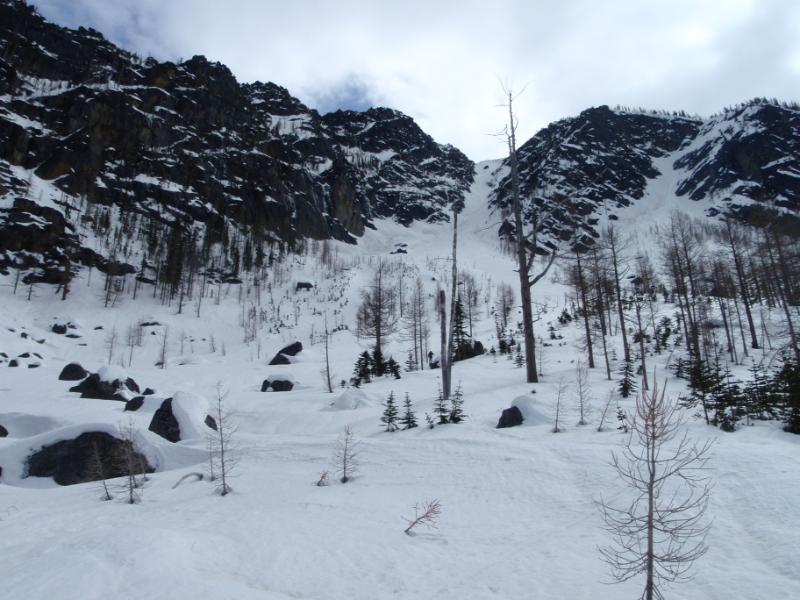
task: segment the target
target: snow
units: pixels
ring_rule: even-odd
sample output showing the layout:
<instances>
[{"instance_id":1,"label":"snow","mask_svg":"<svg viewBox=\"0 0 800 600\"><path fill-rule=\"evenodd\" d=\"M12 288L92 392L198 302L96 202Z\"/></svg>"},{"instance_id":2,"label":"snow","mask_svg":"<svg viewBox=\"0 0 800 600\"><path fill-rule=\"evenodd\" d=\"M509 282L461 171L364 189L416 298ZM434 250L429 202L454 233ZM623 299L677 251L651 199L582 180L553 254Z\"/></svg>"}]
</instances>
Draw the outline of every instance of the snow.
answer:
<instances>
[{"instance_id":1,"label":"snow","mask_svg":"<svg viewBox=\"0 0 800 600\"><path fill-rule=\"evenodd\" d=\"M103 277L79 273L65 302L41 284L30 301L12 293L11 276L0 276L0 350L12 356L35 351L44 356L38 369L0 367L0 422L10 433L0 440L0 579L5 599L162 598L167 594L195 598L354 600L558 598L606 600L639 596L641 580L607 587L608 570L595 548L609 541L595 504L600 496L624 501L626 491L609 464L610 452L621 449L626 437L610 426L597 432L601 400L614 385L599 368L589 372L593 412L586 427L578 426L574 397L568 392L563 409L564 433L550 433L558 380L573 380L581 324L558 325L567 290L554 276L534 287L534 299L548 308L535 330L540 337L551 322L564 336L563 344L543 348L541 384L525 384L523 372L503 357L483 356L454 364L453 380L464 392L465 423L425 428L439 385L439 371L428 369L345 389L356 358L371 342L354 336L357 301L379 259L423 281L430 306L437 284L449 289L451 225L419 222L408 228L379 219L356 246L330 242L338 269L325 269L312 253L291 257L269 271L269 290L261 289L263 307L278 330L263 325L253 343L242 342L242 308L256 303L252 288L224 284L214 288L221 301L204 301L199 319L190 304L181 314L144 293L135 300L123 293L112 308L103 308ZM691 419L684 429L693 440L716 440L710 473L715 483L708 515L714 519L707 555L698 561L696 578L668 589L668 596L695 600L730 597L775 599L800 597L800 528L793 526L800 507L800 437L781 432L777 423L758 423L730 435ZM137 442L158 471L150 476L139 505L127 506L120 498L102 503L97 483L60 487L48 479L25 478L25 459L37 448L90 431L116 432L130 420L137 432ZM501 217L488 211L485 199L506 167L495 161L479 164L459 222L459 265L475 274L491 300L481 302L475 335L488 347L495 344L491 297L499 283L516 284L514 265L496 237ZM638 246L656 254L656 234L676 205L698 217L712 204L674 198L677 173L665 156L643 198L614 213L623 232L638 233ZM208 481L186 481L172 488L183 475L205 471L207 426L203 422L220 384L236 428L234 492L221 499ZM133 377L140 386L157 389L136 412L124 412L124 403L80 398L57 375L68 362L78 362L107 380ZM351 483L338 483L332 462L337 436L350 425L360 443L361 467ZM408 392L421 427L386 434L379 419L390 391L400 403ZM416 503L437 497L444 507L438 527L407 537L402 530ZM147 429L154 412L169 396L184 439L172 444ZM276 351L297 339L304 344L297 362L277 368L266 365ZM327 318L335 393L328 393L320 375L326 355L320 338ZM523 427L495 430L499 415L512 404L526 418ZM282 378L303 382L289 393L259 393L262 380ZM409 344L397 334L387 338L384 352L404 363ZM51 334L53 319L81 324L79 340ZM161 324L143 328L142 346L127 347L124 333L142 320ZM55 188L35 177L31 181L43 204L54 205ZM669 380L667 393L674 397L684 390L684 382ZM157 366L165 333L168 337L166 368ZM314 281L315 289L296 295L296 281ZM322 470L331 471L331 486L314 486ZM768 326L779 332L777 312L764 311ZM108 342L112 330L120 336L110 362ZM668 377L664 355L654 360L661 376ZM399 242L406 244L407 255L389 255ZM621 355L619 339L611 338L612 347ZM633 401L619 400L626 411Z\"/></svg>"}]
</instances>

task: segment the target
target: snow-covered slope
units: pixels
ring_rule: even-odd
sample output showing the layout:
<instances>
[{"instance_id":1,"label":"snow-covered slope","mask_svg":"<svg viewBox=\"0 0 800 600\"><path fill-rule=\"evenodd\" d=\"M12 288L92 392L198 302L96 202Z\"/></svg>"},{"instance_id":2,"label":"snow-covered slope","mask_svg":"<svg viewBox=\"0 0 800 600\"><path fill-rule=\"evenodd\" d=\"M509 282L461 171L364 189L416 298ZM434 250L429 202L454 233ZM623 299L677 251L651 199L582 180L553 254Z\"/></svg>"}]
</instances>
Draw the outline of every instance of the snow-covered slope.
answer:
<instances>
[{"instance_id":1,"label":"snow-covered slope","mask_svg":"<svg viewBox=\"0 0 800 600\"><path fill-rule=\"evenodd\" d=\"M590 374L593 410L590 426L578 427L572 396L562 408L563 434L551 434L555 388L561 380L572 381L580 328L555 321L565 304L566 287L552 281L535 288L535 300L546 308L537 332L552 324L562 339L542 348L542 383L530 386L512 361L487 355L455 364L454 381L464 389L466 423L385 434L379 419L387 394L409 394L420 417L433 409L439 371L423 370L363 385L357 403L326 392L320 374L325 355L320 333L328 319L335 381L349 378L356 355L369 345L352 334L359 295L379 259L390 263L393 280L422 278L428 294L448 281L451 231L447 224L423 223L410 228L382 219L357 247L329 242L327 267L320 247L277 261L266 281L216 285L197 312L194 300L181 313L144 293L134 301L129 287L106 309L102 278L80 271L65 302L44 285L12 294L12 277L1 277L0 351L40 366L0 367L0 422L10 433L0 440L0 575L5 599L138 597L363 599L390 598L623 598L639 594L639 581L612 587L596 547L608 541L594 502L600 498L623 499L626 493L607 461L626 439L611 425L596 432L607 391L614 386L598 369ZM800 593L800 576L792 554L800 542L799 530L785 525L798 510L799 440L767 422L729 435L692 420L686 430L695 440L716 439L710 473L715 483L709 515L714 518L707 555L698 563L697 578L671 591L685 599L727 598L733 588L741 598L791 598ZM131 416L142 448L157 471L149 476L140 505L126 505L112 480L116 500L104 503L97 483L58 487L49 479L25 477L25 458L39 447L87 430L113 432ZM205 440L198 436L173 444L146 430L162 397L213 399L220 382L235 423L238 461L231 494L221 499L211 483L189 479L173 487L184 474L205 470ZM496 235L499 218L484 204L499 163L479 164L460 221L459 265L477 277L482 290L475 336L493 346L492 297L498 283L515 283L516 274ZM79 398L57 374L73 360L94 372L110 360L154 393L136 413L125 412L121 402ZM360 441L360 467L352 483L315 487L320 471L330 469L337 436L349 424ZM617 211L621 224L657 223L670 186L648 188L638 203ZM407 537L403 531L416 503L436 497L444 506L438 528ZM514 401L538 417L516 429L495 429L500 412ZM290 365L267 366L275 352L297 339L305 346ZM259 392L263 380L278 373L296 382L290 392ZM266 311L252 340L244 344L246 314L252 305ZM409 344L394 334L384 350L402 361ZM200 424L207 408L198 400L192 414ZM129 331L141 331L141 345L127 343ZM70 337L52 332L55 323L68 325ZM678 395L683 384L670 380L668 393ZM295 290L301 280L315 284L311 291ZM663 357L655 359L661 377L667 377ZM157 367L166 339L166 368Z\"/></svg>"}]
</instances>

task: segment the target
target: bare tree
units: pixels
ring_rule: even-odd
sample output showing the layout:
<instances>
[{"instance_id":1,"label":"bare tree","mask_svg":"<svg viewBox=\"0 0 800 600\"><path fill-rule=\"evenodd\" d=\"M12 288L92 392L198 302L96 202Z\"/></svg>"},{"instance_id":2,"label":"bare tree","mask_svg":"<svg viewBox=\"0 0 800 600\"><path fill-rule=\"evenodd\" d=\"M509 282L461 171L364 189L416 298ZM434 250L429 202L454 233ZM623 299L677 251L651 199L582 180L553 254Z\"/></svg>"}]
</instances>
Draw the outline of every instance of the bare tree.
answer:
<instances>
[{"instance_id":1,"label":"bare tree","mask_svg":"<svg viewBox=\"0 0 800 600\"><path fill-rule=\"evenodd\" d=\"M602 432L605 421L608 414L609 409L611 405L612 401L614 401L616 397L615 391L616 390L612 389L608 392L605 405L601 415L600 421L596 431Z\"/></svg>"},{"instance_id":2,"label":"bare tree","mask_svg":"<svg viewBox=\"0 0 800 600\"><path fill-rule=\"evenodd\" d=\"M586 364L579 358L575 364L575 396L578 404L579 414L578 426L582 426L588 424L587 419L590 412L590 408L591 397L588 378L588 370Z\"/></svg>"},{"instance_id":3,"label":"bare tree","mask_svg":"<svg viewBox=\"0 0 800 600\"><path fill-rule=\"evenodd\" d=\"M538 249L538 239L539 221L535 198L532 206L533 222L531 234L526 236L523 226L516 141L517 120L513 112L513 95L509 90L508 99L509 122L506 132L511 169L512 189L512 204L514 217L517 259L523 322L524 344L527 382L532 383L538 382L538 372L536 366L536 352L533 325L532 302L532 287L546 275L556 258L556 249L549 251L545 265L537 275L531 272Z\"/></svg>"},{"instance_id":4,"label":"bare tree","mask_svg":"<svg viewBox=\"0 0 800 600\"><path fill-rule=\"evenodd\" d=\"M371 282L362 292L362 301L357 312L357 334L362 337L375 339L375 352L382 357L382 343L385 336L394 332L397 321L395 296L397 291L385 281L388 269L386 263L380 258Z\"/></svg>"},{"instance_id":5,"label":"bare tree","mask_svg":"<svg viewBox=\"0 0 800 600\"><path fill-rule=\"evenodd\" d=\"M554 410L555 421L552 433L558 433L562 432L562 428L559 426L563 399L569 387L564 378L560 378L556 387L556 398Z\"/></svg>"},{"instance_id":6,"label":"bare tree","mask_svg":"<svg viewBox=\"0 0 800 600\"><path fill-rule=\"evenodd\" d=\"M666 386L659 389L654 373L652 391L637 396L635 412L630 424L630 434L622 454L613 453L611 463L620 478L633 493L633 498L629 504L617 508L602 498L598 504L605 522L605 528L612 536L613 544L599 548L603 558L611 566L613 578L618 582L627 581L641 574L645 574L644 600L663 599L662 588L664 583L688 579L693 562L707 552L705 540L709 525L703 523L711 487L705 472L712 441L699 445L690 442L685 431L681 436L684 420L674 402L665 396Z\"/></svg>"},{"instance_id":7,"label":"bare tree","mask_svg":"<svg viewBox=\"0 0 800 600\"><path fill-rule=\"evenodd\" d=\"M121 488L125 494L127 504L134 504L139 502L141 498L141 490L143 486L147 467L146 461L139 451L138 436L131 418L126 422L118 426L119 438L122 442L115 458L120 470L125 474Z\"/></svg>"},{"instance_id":8,"label":"bare tree","mask_svg":"<svg viewBox=\"0 0 800 600\"><path fill-rule=\"evenodd\" d=\"M223 389L221 382L216 384L215 396L210 407L210 413L216 425L216 429L211 429L208 434L209 466L212 470L211 477L213 481L213 468L215 464L219 474L219 483L217 487L218 493L223 497L233 491L228 482L233 475L238 462L238 458L234 442L236 433L238 428L232 417L231 413L224 403L229 393Z\"/></svg>"},{"instance_id":9,"label":"bare tree","mask_svg":"<svg viewBox=\"0 0 800 600\"><path fill-rule=\"evenodd\" d=\"M327 323L327 316L325 322L324 340L325 358L325 367L323 371L323 374L326 386L329 393L333 393L332 381L333 377L330 366L329 353L329 339L330 335Z\"/></svg>"},{"instance_id":10,"label":"bare tree","mask_svg":"<svg viewBox=\"0 0 800 600\"><path fill-rule=\"evenodd\" d=\"M115 325L111 330L106 339L106 347L108 351L108 365L112 364L113 356L115 350L118 337L118 335Z\"/></svg>"},{"instance_id":11,"label":"bare tree","mask_svg":"<svg viewBox=\"0 0 800 600\"><path fill-rule=\"evenodd\" d=\"M93 480L101 482L102 490L103 491L102 500L109 501L113 499L109 489L107 480L108 476L108 471L97 443L93 443L89 455L89 477Z\"/></svg>"},{"instance_id":12,"label":"bare tree","mask_svg":"<svg viewBox=\"0 0 800 600\"><path fill-rule=\"evenodd\" d=\"M415 505L414 508L414 519L405 519L409 526L403 532L408 535L413 535L412 529L419 525L436 528L441 511L441 503L435 499L424 501Z\"/></svg>"},{"instance_id":13,"label":"bare tree","mask_svg":"<svg viewBox=\"0 0 800 600\"><path fill-rule=\"evenodd\" d=\"M347 425L338 437L334 461L341 483L347 483L354 476L357 471L360 452L359 449L360 444L355 438L354 432L351 426Z\"/></svg>"}]
</instances>

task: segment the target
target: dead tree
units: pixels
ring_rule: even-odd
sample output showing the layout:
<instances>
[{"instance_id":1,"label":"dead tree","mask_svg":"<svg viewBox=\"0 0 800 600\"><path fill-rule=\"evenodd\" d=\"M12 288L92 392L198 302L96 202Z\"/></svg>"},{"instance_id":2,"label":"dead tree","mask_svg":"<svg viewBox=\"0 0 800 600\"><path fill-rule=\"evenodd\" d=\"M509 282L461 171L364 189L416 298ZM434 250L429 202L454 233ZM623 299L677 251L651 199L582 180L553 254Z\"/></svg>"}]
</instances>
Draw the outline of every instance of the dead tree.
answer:
<instances>
[{"instance_id":1,"label":"dead tree","mask_svg":"<svg viewBox=\"0 0 800 600\"><path fill-rule=\"evenodd\" d=\"M530 383L538 383L538 373L536 365L536 353L533 323L531 288L547 274L556 257L555 249L551 250L544 268L536 275L531 272L538 247L537 240L538 225L537 212L534 198L534 221L531 236L526 236L523 225L516 140L516 130L518 123L513 112L513 95L509 90L508 101L509 123L505 131L508 144L512 186L512 207L514 216L516 245L517 263L520 287L526 369L526 381Z\"/></svg>"},{"instance_id":2,"label":"dead tree","mask_svg":"<svg viewBox=\"0 0 800 600\"><path fill-rule=\"evenodd\" d=\"M356 440L352 427L347 425L338 437L334 461L339 477L340 483L348 483L357 471L360 453L359 448L360 443Z\"/></svg>"},{"instance_id":3,"label":"dead tree","mask_svg":"<svg viewBox=\"0 0 800 600\"><path fill-rule=\"evenodd\" d=\"M215 397L210 406L210 413L216 425L216 429L210 429L208 435L208 444L210 476L211 481L216 477L212 470L216 466L219 476L217 490L221 496L225 496L233 490L228 483L233 476L238 462L238 458L235 446L235 436L238 428L233 420L230 412L224 403L228 393L222 389L222 383L217 383Z\"/></svg>"},{"instance_id":4,"label":"dead tree","mask_svg":"<svg viewBox=\"0 0 800 600\"><path fill-rule=\"evenodd\" d=\"M403 532L408 535L413 535L412 530L417 526L421 525L433 528L436 528L441 511L441 504L437 499L422 501L424 502L414 505L414 519L405 519L409 526Z\"/></svg>"},{"instance_id":5,"label":"dead tree","mask_svg":"<svg viewBox=\"0 0 800 600\"><path fill-rule=\"evenodd\" d=\"M396 308L396 290L386 282L387 266L383 259L379 260L371 282L362 293L362 301L357 312L357 336L375 339L375 353L378 357L382 357L382 345L384 337L394 332L397 323ZM382 375L382 366L375 364L378 370L377 375Z\"/></svg>"},{"instance_id":6,"label":"dead tree","mask_svg":"<svg viewBox=\"0 0 800 600\"><path fill-rule=\"evenodd\" d=\"M588 370L586 365L582 360L578 359L575 365L575 396L578 404L579 416L578 426L582 426L588 423L587 419L590 412L590 405L591 399L588 375Z\"/></svg>"},{"instance_id":7,"label":"dead tree","mask_svg":"<svg viewBox=\"0 0 800 600\"><path fill-rule=\"evenodd\" d=\"M134 504L139 502L141 498L141 492L144 482L147 466L145 459L138 450L138 437L131 418L126 422L118 427L119 438L122 442L117 452L115 459L119 469L124 474L121 488L125 495L127 504Z\"/></svg>"},{"instance_id":8,"label":"dead tree","mask_svg":"<svg viewBox=\"0 0 800 600\"><path fill-rule=\"evenodd\" d=\"M108 477L108 471L97 443L93 443L90 451L89 460L89 475L92 480L100 481L103 493L102 500L107 501L114 499L109 490L107 479Z\"/></svg>"},{"instance_id":9,"label":"dead tree","mask_svg":"<svg viewBox=\"0 0 800 600\"><path fill-rule=\"evenodd\" d=\"M684 420L675 403L665 396L666 387L659 388L654 374L652 391L637 396L635 412L630 424L630 434L622 454L613 453L611 464L634 497L629 504L618 507L601 498L598 504L613 544L599 548L605 561L610 565L613 578L618 582L627 581L641 574L646 577L642 599L649 600L663 598L662 587L665 583L687 579L694 561L707 552L705 539L709 526L703 522L712 486L705 472L711 446L711 440L697 446L682 432Z\"/></svg>"}]
</instances>

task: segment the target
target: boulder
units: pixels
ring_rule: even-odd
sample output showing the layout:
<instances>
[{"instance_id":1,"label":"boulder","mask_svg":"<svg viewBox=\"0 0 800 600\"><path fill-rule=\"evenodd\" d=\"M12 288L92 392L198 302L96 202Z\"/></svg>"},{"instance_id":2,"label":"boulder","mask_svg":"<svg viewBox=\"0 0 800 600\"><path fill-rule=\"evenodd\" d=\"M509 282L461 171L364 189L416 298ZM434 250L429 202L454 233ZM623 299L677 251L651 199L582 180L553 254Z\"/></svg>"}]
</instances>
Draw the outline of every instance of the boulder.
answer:
<instances>
[{"instance_id":1,"label":"boulder","mask_svg":"<svg viewBox=\"0 0 800 600\"><path fill-rule=\"evenodd\" d=\"M11 359L8 364L9 367L18 367L19 365L19 364L18 360L14 359Z\"/></svg>"},{"instance_id":2,"label":"boulder","mask_svg":"<svg viewBox=\"0 0 800 600\"><path fill-rule=\"evenodd\" d=\"M59 375L58 379L64 381L79 381L84 379L90 374L79 363L69 363L64 367Z\"/></svg>"},{"instance_id":3,"label":"boulder","mask_svg":"<svg viewBox=\"0 0 800 600\"><path fill-rule=\"evenodd\" d=\"M63 335L67 333L67 325L63 324L55 324L51 327L51 331L56 334Z\"/></svg>"},{"instance_id":4,"label":"boulder","mask_svg":"<svg viewBox=\"0 0 800 600\"><path fill-rule=\"evenodd\" d=\"M496 428L507 428L521 425L524 421L523 416L519 409L515 405L507 409L504 409L498 422Z\"/></svg>"},{"instance_id":5,"label":"boulder","mask_svg":"<svg viewBox=\"0 0 800 600\"><path fill-rule=\"evenodd\" d=\"M270 386L270 381L267 379L266 379L262 382L261 391L262 392L267 392Z\"/></svg>"},{"instance_id":6,"label":"boulder","mask_svg":"<svg viewBox=\"0 0 800 600\"><path fill-rule=\"evenodd\" d=\"M206 415L204 422L206 426L216 431L218 430L216 420L210 415Z\"/></svg>"},{"instance_id":7,"label":"boulder","mask_svg":"<svg viewBox=\"0 0 800 600\"><path fill-rule=\"evenodd\" d=\"M121 388L121 382L117 381L112 382L102 381L99 375L95 373L91 374L77 385L70 388L69 392L76 392L81 394L81 398L87 398L108 400L127 401L126 398L118 393Z\"/></svg>"},{"instance_id":8,"label":"boulder","mask_svg":"<svg viewBox=\"0 0 800 600\"><path fill-rule=\"evenodd\" d=\"M139 410L143 406L144 402L144 396L139 396L127 401L124 408L124 411L133 412Z\"/></svg>"},{"instance_id":9,"label":"boulder","mask_svg":"<svg viewBox=\"0 0 800 600\"><path fill-rule=\"evenodd\" d=\"M551 420L547 415L547 409L541 406L542 405L529 395L522 395L517 397L512 401L511 406L517 408L522 415L524 420L527 425L538 425L549 424Z\"/></svg>"},{"instance_id":10,"label":"boulder","mask_svg":"<svg viewBox=\"0 0 800 600\"><path fill-rule=\"evenodd\" d=\"M180 441L181 437L180 425L173 412L172 405L172 398L167 398L155 412L149 426L149 430L173 443Z\"/></svg>"},{"instance_id":11,"label":"boulder","mask_svg":"<svg viewBox=\"0 0 800 600\"><path fill-rule=\"evenodd\" d=\"M155 390L154 390L151 388L148 387L141 393L146 396L155 394Z\"/></svg>"},{"instance_id":12,"label":"boulder","mask_svg":"<svg viewBox=\"0 0 800 600\"><path fill-rule=\"evenodd\" d=\"M296 286L295 291L306 291L310 290L314 287L312 283L308 282L297 282Z\"/></svg>"},{"instance_id":13,"label":"boulder","mask_svg":"<svg viewBox=\"0 0 800 600\"><path fill-rule=\"evenodd\" d=\"M0 425L0 438L9 436L8 435L8 431L4 426Z\"/></svg>"},{"instance_id":14,"label":"boulder","mask_svg":"<svg viewBox=\"0 0 800 600\"><path fill-rule=\"evenodd\" d=\"M362 407L366 407L370 405L366 395L361 389L348 389L341 393L333 402L330 406L335 410L354 410Z\"/></svg>"},{"instance_id":15,"label":"boulder","mask_svg":"<svg viewBox=\"0 0 800 600\"><path fill-rule=\"evenodd\" d=\"M297 341L280 350L270 362L269 365L283 365L290 364L291 362L288 357L292 357L295 356L303 350L302 342Z\"/></svg>"},{"instance_id":16,"label":"boulder","mask_svg":"<svg viewBox=\"0 0 800 600\"><path fill-rule=\"evenodd\" d=\"M276 379L270 381L272 391L279 392L290 391L293 389L294 383L289 380Z\"/></svg>"},{"instance_id":17,"label":"boulder","mask_svg":"<svg viewBox=\"0 0 800 600\"><path fill-rule=\"evenodd\" d=\"M28 476L52 477L58 485L69 485L125 475L125 463L119 459L130 451L130 442L116 438L106 432L85 432L74 439L62 441L43 447L28 457ZM153 469L142 454L134 450L133 456L141 466L140 472L153 472ZM95 448L103 465L100 473L95 466Z\"/></svg>"}]
</instances>

